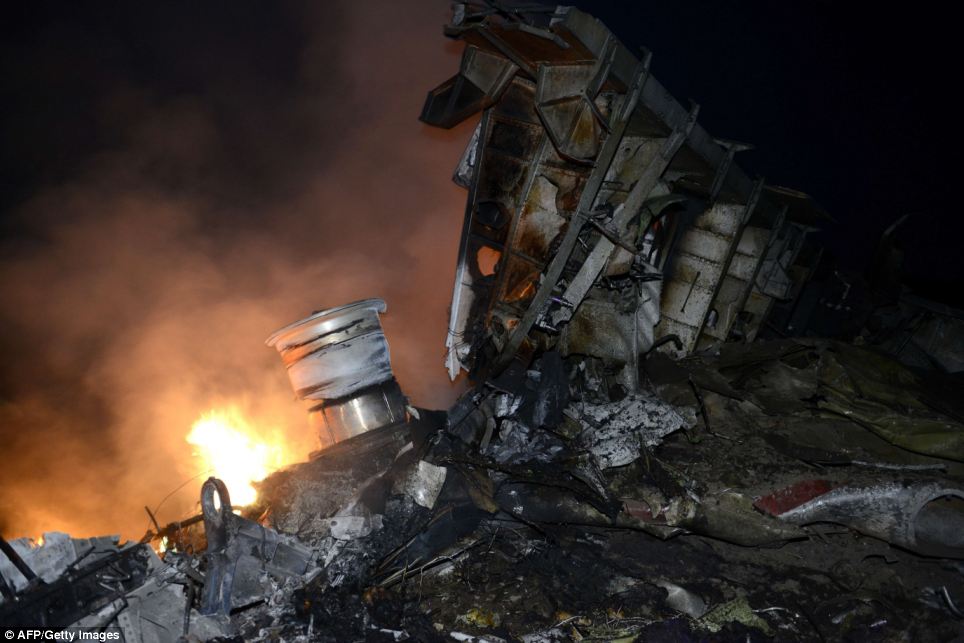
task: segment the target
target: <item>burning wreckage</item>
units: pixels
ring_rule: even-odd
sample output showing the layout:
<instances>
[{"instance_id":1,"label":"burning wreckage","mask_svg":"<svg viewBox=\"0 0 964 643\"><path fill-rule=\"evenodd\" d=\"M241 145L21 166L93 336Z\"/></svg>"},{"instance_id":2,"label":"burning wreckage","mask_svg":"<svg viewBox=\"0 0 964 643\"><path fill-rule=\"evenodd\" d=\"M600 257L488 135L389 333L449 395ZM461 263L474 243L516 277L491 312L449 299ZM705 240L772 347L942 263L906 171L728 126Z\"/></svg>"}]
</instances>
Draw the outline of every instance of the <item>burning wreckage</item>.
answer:
<instances>
[{"instance_id":1,"label":"burning wreckage","mask_svg":"<svg viewBox=\"0 0 964 643\"><path fill-rule=\"evenodd\" d=\"M466 42L459 73L430 92L420 119L431 125L449 128L481 112L480 121L453 178L469 191L448 331L446 365L453 379L465 369L472 387L446 412L411 408L394 376L379 318L387 306L377 298L319 312L275 333L267 343L277 349L323 447L307 461L275 473L260 483L257 503L235 513L225 484L213 477L202 485L200 515L151 530L139 544L47 534L44 543L2 541L0 623L17 626L120 628L125 641L222 640L417 641L716 640L946 640L961 636L964 617L964 425L959 391L960 342L932 342L911 358L901 350L806 336L806 322L818 300L804 295L822 257L808 236L828 216L804 194L749 179L733 160L746 145L711 137L697 122L698 107L683 108L651 75L649 54L638 58L595 19L573 8L510 10L459 4L445 34ZM944 319L960 325L960 315L942 308Z\"/></svg>"}]
</instances>

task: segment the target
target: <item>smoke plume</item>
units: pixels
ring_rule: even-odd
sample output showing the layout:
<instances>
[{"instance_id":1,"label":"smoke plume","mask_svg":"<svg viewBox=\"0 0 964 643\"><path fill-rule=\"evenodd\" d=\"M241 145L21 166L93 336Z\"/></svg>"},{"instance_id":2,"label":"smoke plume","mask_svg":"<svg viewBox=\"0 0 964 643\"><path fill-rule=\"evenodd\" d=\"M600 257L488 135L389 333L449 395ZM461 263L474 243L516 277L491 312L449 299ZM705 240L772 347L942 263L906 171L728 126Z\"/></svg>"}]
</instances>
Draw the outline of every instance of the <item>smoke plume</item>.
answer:
<instances>
[{"instance_id":1,"label":"smoke plume","mask_svg":"<svg viewBox=\"0 0 964 643\"><path fill-rule=\"evenodd\" d=\"M79 536L117 532L134 539L147 527L143 505L153 506L197 471L184 437L202 411L233 403L267 430L280 430L305 454L313 445L303 408L294 399L278 355L262 343L272 331L313 311L376 295L389 303L384 323L398 380L416 405L443 408L455 395L442 366L446 317L465 195L450 182L452 169L470 133L471 124L449 133L429 129L416 121L426 90L455 72L458 52L439 33L449 11L445 2L344 2L261 5L287 31L279 35L254 29L254 42L235 42L210 25L232 22L233 4L223 16L196 17L186 3L180 16L145 16L139 31L121 36L53 29L42 35L66 49L46 62L90 78L96 149L43 183L11 213L0 262L0 325L5 359L0 402L0 531L9 538L57 529ZM157 516L163 523L192 511L200 478L166 500Z\"/></svg>"}]
</instances>

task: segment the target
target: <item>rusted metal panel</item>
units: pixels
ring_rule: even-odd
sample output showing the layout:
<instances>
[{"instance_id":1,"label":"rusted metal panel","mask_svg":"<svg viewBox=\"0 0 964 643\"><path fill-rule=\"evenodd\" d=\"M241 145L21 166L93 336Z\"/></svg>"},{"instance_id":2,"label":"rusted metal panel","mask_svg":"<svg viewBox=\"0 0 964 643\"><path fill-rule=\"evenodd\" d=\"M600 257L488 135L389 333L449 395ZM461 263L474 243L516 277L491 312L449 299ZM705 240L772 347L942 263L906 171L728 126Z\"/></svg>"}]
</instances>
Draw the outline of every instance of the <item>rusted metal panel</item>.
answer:
<instances>
[{"instance_id":1,"label":"rusted metal panel","mask_svg":"<svg viewBox=\"0 0 964 643\"><path fill-rule=\"evenodd\" d=\"M517 66L502 56L490 53L469 45L464 51L459 74L432 90L425 104L420 118L426 123L441 127L450 128L476 113L496 102L518 70Z\"/></svg>"},{"instance_id":2,"label":"rusted metal panel","mask_svg":"<svg viewBox=\"0 0 964 643\"><path fill-rule=\"evenodd\" d=\"M579 161L589 161L597 155L604 132L605 116L601 110L609 111L608 101L589 96L587 87L594 79L599 70L592 65L541 65L538 72L536 96L536 108L557 150L566 157Z\"/></svg>"},{"instance_id":3,"label":"rusted metal panel","mask_svg":"<svg viewBox=\"0 0 964 643\"><path fill-rule=\"evenodd\" d=\"M541 174L536 176L523 205L514 237L511 244L514 250L545 263L550 257L550 245L565 228L568 219L559 214L556 203L558 188Z\"/></svg>"},{"instance_id":4,"label":"rusted metal panel","mask_svg":"<svg viewBox=\"0 0 964 643\"><path fill-rule=\"evenodd\" d=\"M541 126L541 122L535 110L534 96L535 92L535 83L516 77L510 84L498 102L492 108L492 112L506 119Z\"/></svg>"}]
</instances>

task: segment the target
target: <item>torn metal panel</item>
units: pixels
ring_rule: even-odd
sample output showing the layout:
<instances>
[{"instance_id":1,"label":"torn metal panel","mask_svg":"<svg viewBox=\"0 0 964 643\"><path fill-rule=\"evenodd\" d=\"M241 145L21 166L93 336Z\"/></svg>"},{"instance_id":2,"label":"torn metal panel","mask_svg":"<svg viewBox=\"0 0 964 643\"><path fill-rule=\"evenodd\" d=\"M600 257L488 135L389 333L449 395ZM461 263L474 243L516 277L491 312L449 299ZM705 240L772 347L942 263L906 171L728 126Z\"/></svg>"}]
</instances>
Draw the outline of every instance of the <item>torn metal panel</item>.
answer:
<instances>
[{"instance_id":1,"label":"torn metal panel","mask_svg":"<svg viewBox=\"0 0 964 643\"><path fill-rule=\"evenodd\" d=\"M543 159L548 142L534 112L520 122L511 98L518 96L521 104L531 106L532 89L517 81L507 93L506 99L487 112L481 126L476 178L472 185L460 249L447 344L450 376L454 377L459 367L471 367L470 354L485 342L485 327L502 332L530 295L554 236L552 231L565 225L565 218L558 212L554 194L576 178L558 177L555 183L545 175L537 159Z\"/></svg>"},{"instance_id":2,"label":"torn metal panel","mask_svg":"<svg viewBox=\"0 0 964 643\"><path fill-rule=\"evenodd\" d=\"M405 476L397 479L393 486L393 492L408 494L419 505L429 509L433 508L446 479L448 469L430 463L420 459L414 466L409 468Z\"/></svg>"},{"instance_id":3,"label":"torn metal panel","mask_svg":"<svg viewBox=\"0 0 964 643\"><path fill-rule=\"evenodd\" d=\"M549 462L564 450L564 444L556 437L543 431L535 430L523 423L516 420L508 419L501 421L499 439L488 447L484 453L500 464L513 465L534 461L543 462Z\"/></svg>"},{"instance_id":4,"label":"torn metal panel","mask_svg":"<svg viewBox=\"0 0 964 643\"><path fill-rule=\"evenodd\" d=\"M834 344L835 350L823 353L819 366L820 383L816 390L815 402L818 409L850 418L893 444L914 452L964 462L964 424L950 415L938 411L921 400L926 399L919 376L889 356L844 344Z\"/></svg>"},{"instance_id":5,"label":"torn metal panel","mask_svg":"<svg viewBox=\"0 0 964 643\"><path fill-rule=\"evenodd\" d=\"M943 481L899 481L865 485L853 484L833 485L823 481L804 481L756 500L755 506L787 523L801 525L823 522L831 522L845 525L867 535L877 537L894 544L924 553L932 546L942 548L942 555L964 556L958 536L939 529L940 521L919 521L924 507L943 498L964 498L964 487ZM945 517L945 521L964 524L964 516L953 512L954 520Z\"/></svg>"},{"instance_id":6,"label":"torn metal panel","mask_svg":"<svg viewBox=\"0 0 964 643\"><path fill-rule=\"evenodd\" d=\"M802 333L815 302L811 301L794 316L793 311L806 284L813 275L822 258L822 250L809 241L809 233L817 230L819 225L834 220L805 193L779 186L765 186L765 197L780 211L776 221L771 227L773 231L762 262L758 266L752 289L744 295L744 303L739 315L739 324L734 329L735 338L753 341L774 312L783 308L798 319L774 321L781 332L792 336Z\"/></svg>"},{"instance_id":7,"label":"torn metal panel","mask_svg":"<svg viewBox=\"0 0 964 643\"><path fill-rule=\"evenodd\" d=\"M784 205L778 213L775 220L768 229L749 225L745 227L728 273L721 285L713 310L720 316L714 325L707 324L705 331L709 337L719 341L747 339L748 324L756 321L758 325L762 320L751 320L746 311L748 301L755 288L756 279L763 265L763 261L769 250L776 241L777 231L782 228L788 208Z\"/></svg>"},{"instance_id":8,"label":"torn metal panel","mask_svg":"<svg viewBox=\"0 0 964 643\"><path fill-rule=\"evenodd\" d=\"M754 286L750 291L741 313L745 321L743 335L746 341L754 341L763 327L767 319L774 304L774 299L762 293Z\"/></svg>"},{"instance_id":9,"label":"torn metal panel","mask_svg":"<svg viewBox=\"0 0 964 643\"><path fill-rule=\"evenodd\" d=\"M613 134L607 138L595 167L578 194L578 201L570 200L574 207L570 221L555 253L545 270L545 275L541 278L523 315L511 329L506 345L502 346L494 366L496 371L504 368L522 344L529 330L541 316L543 307L548 302L568 259L574 248L585 223L586 212L592 208L601 185L603 176L613 158L621 136L624 131L642 85L648 77L648 67L646 62L639 67L634 84L628 89L629 93L623 100Z\"/></svg>"},{"instance_id":10,"label":"torn metal panel","mask_svg":"<svg viewBox=\"0 0 964 643\"><path fill-rule=\"evenodd\" d=\"M591 308L608 299L591 291L611 286L606 280L631 275L635 259L668 266L672 279L663 290L662 326L654 336L677 335L682 343L681 355L714 341L727 340L759 271L766 283L780 280L772 265L759 270L761 249L739 255L736 247L760 197L762 184L754 185L733 161L735 153L750 146L710 137L696 122L696 109L686 110L649 74L649 56L641 62L598 21L571 7L533 10L485 9L469 10L466 4L446 32L470 44L462 68L473 66L479 50L514 66L515 76L487 106L475 105L484 114L478 133L456 172L456 181L470 189L449 332L447 365L452 378L461 367L476 375L501 372L518 354L523 362L535 347L556 345L584 306ZM761 205L770 223L784 207L800 225L811 225L815 208L804 194L772 187ZM652 192L704 205L704 215L692 227L642 207ZM794 246L775 254L775 260L793 261ZM634 346L636 352L647 350L652 343ZM426 103L427 109L437 102L434 92ZM635 355L624 354L624 362L635 361ZM600 329L600 343L608 334Z\"/></svg>"},{"instance_id":11,"label":"torn metal panel","mask_svg":"<svg viewBox=\"0 0 964 643\"><path fill-rule=\"evenodd\" d=\"M689 424L673 407L657 397L638 394L628 396L618 402L603 404L576 403L570 412L586 426L579 439L582 445L594 455L603 469L626 465L640 457L643 448L655 446L666 436L680 429L688 428Z\"/></svg>"},{"instance_id":12,"label":"torn metal panel","mask_svg":"<svg viewBox=\"0 0 964 643\"><path fill-rule=\"evenodd\" d=\"M580 230L566 223L574 214L590 207L603 177L599 175L586 204L576 204L584 187L577 182L563 194L558 194L568 181L555 170L543 172L528 185L535 185L534 195L521 195L506 202L501 193L491 194L491 183L486 177L484 157L476 188L488 193L471 195L474 218L483 219L498 229L500 217L511 223L508 234L492 239L503 246L492 249L500 255L492 273L497 283L494 297L508 305L509 310L482 313L486 318L483 324L499 323L503 328L494 332L511 337L507 348L497 340L497 349L504 353L513 353L526 332L515 332L513 318L521 316L522 326L531 326L524 313L534 321L534 316L524 306L539 288L543 302L549 293L537 283L550 258L549 245L567 228L561 260L555 260L555 272L561 268ZM538 121L552 141L556 154L544 158L557 158L556 164L574 156L594 156L605 132L596 126L612 127L609 104L614 96L612 84L606 82L618 47L610 36L604 57L586 59L576 66L540 65L534 95L529 103L536 109ZM514 136L510 139L492 137L491 149L520 154L519 142L526 141L525 137ZM617 135L608 149L609 159L618 150L617 143L633 111L625 99L621 108L626 118L616 119ZM450 336L463 337L462 348L473 343L464 339L468 325L455 323L450 330ZM501 111L520 111L508 91ZM459 272L464 274L472 252L460 255ZM587 175L586 170L577 165L567 169L572 176ZM584 123L590 123L593 131L585 135L579 133ZM474 225L468 221L464 235L468 238ZM513 58L505 47L495 47L503 55ZM520 63L520 70L535 69L535 65ZM450 349L449 366L452 374L455 363ZM638 83L632 95L637 97L643 83ZM464 310L468 307L460 303L452 310ZM505 34L501 31L492 38L499 41ZM493 301L487 308L491 311L497 304ZM572 145L583 145L578 153ZM557 194L548 201L554 187ZM469 243L463 240L463 247L469 250ZM459 293L455 299L469 299ZM476 30L477 24L463 28ZM504 141L512 141L513 145L500 144Z\"/></svg>"},{"instance_id":13,"label":"torn metal panel","mask_svg":"<svg viewBox=\"0 0 964 643\"><path fill-rule=\"evenodd\" d=\"M478 263L479 243L473 242L470 247L470 237L467 231L472 223L479 164L483 150L483 133L487 128L487 113L477 127L456 171L455 182L467 188L469 192L464 218L463 233L460 242L446 337L446 366L450 379L454 380L462 369L469 370L467 365L472 345L472 338L469 327L470 316L475 307L476 293L475 282L494 273L494 267L501 254L494 248L487 248L486 253L491 260L491 269Z\"/></svg>"},{"instance_id":14,"label":"torn metal panel","mask_svg":"<svg viewBox=\"0 0 964 643\"><path fill-rule=\"evenodd\" d=\"M160 561L147 544L136 544L122 548L118 547L89 561L79 558L61 574L50 582L42 582L25 587L14 601L8 601L0 604L0 622L9 626L63 628L107 606L120 597L142 585L150 575L158 569Z\"/></svg>"},{"instance_id":15,"label":"torn metal panel","mask_svg":"<svg viewBox=\"0 0 964 643\"><path fill-rule=\"evenodd\" d=\"M551 27L567 40L572 37L576 38L598 57L602 56L610 32L600 21L577 9L570 7L559 7L551 20ZM656 78L652 78L641 88L640 108L657 121L666 124L683 122L689 110L676 101ZM700 179L709 188L716 174L715 169L723 164L727 152L697 123L687 137L685 147L693 152L711 171ZM628 86L632 81L636 56L621 43L617 43L611 75L615 81ZM739 194L748 195L752 189L752 181L734 164L726 174L726 185L731 186Z\"/></svg>"},{"instance_id":16,"label":"torn metal panel","mask_svg":"<svg viewBox=\"0 0 964 643\"><path fill-rule=\"evenodd\" d=\"M791 270L791 275L796 285L791 299L784 301L775 301L766 323L771 331L791 336L826 334L812 332L814 321L819 318L818 309L821 304L825 304L823 286L820 282L813 282L814 277L821 272L825 273L833 258L825 255L823 247L815 240L808 236ZM837 335L846 332L845 325L840 325L832 334Z\"/></svg>"},{"instance_id":17,"label":"torn metal panel","mask_svg":"<svg viewBox=\"0 0 964 643\"><path fill-rule=\"evenodd\" d=\"M60 577L69 569L80 564L91 564L116 553L120 547L119 537L73 538L63 532L45 532L39 543L25 537L7 543L3 540L4 551L0 558L0 573L12 587L14 591L24 590L34 578L50 584ZM20 558L17 562L10 560L11 550L14 556ZM23 565L30 574L25 576L19 563Z\"/></svg>"},{"instance_id":18,"label":"torn metal panel","mask_svg":"<svg viewBox=\"0 0 964 643\"><path fill-rule=\"evenodd\" d=\"M478 154L480 150L479 143L482 127L481 121L474 130L453 175L453 182L464 188L469 189L475 174L475 170L478 160Z\"/></svg>"},{"instance_id":19,"label":"torn metal panel","mask_svg":"<svg viewBox=\"0 0 964 643\"><path fill-rule=\"evenodd\" d=\"M720 324L720 310L722 306L720 299L720 294L725 284L733 259L736 255L744 230L756 210L764 185L763 179L759 179L756 184L742 211L736 221L736 231L735 231L723 262L723 272L715 282L711 307L703 317L697 331L697 342L696 347L700 347L703 342L713 343L712 335L706 334L706 327L711 324L715 327Z\"/></svg>"},{"instance_id":20,"label":"torn metal panel","mask_svg":"<svg viewBox=\"0 0 964 643\"><path fill-rule=\"evenodd\" d=\"M609 96L599 94L609 73L615 51L615 39L611 38L604 46L602 53L592 65L583 64L577 65L539 65L537 75L536 108L544 125L560 155L578 162L590 162L598 154L604 131L609 129Z\"/></svg>"},{"instance_id":21,"label":"torn metal panel","mask_svg":"<svg viewBox=\"0 0 964 643\"><path fill-rule=\"evenodd\" d=\"M662 282L656 279L633 284L627 292L611 291L601 291L586 299L578 309L571 321L562 327L558 347L563 353L592 356L603 360L610 365L634 364L633 358L651 348L655 341L654 330L660 319L660 294Z\"/></svg>"},{"instance_id":22,"label":"torn metal panel","mask_svg":"<svg viewBox=\"0 0 964 643\"><path fill-rule=\"evenodd\" d=\"M9 543L4 542L3 554L0 558L0 574L12 587L15 592L25 588L32 579L39 578L46 582L52 582L62 575L70 565L77 560L77 548L69 535L59 532L46 532L43 537L43 542L39 545L26 538L17 539Z\"/></svg>"},{"instance_id":23,"label":"torn metal panel","mask_svg":"<svg viewBox=\"0 0 964 643\"><path fill-rule=\"evenodd\" d=\"M476 47L470 46L465 49L462 59L460 73L430 92L420 118L428 124L446 128L453 127L466 118L496 102L518 70L517 66L502 56L490 53Z\"/></svg>"},{"instance_id":24,"label":"torn metal panel","mask_svg":"<svg viewBox=\"0 0 964 643\"><path fill-rule=\"evenodd\" d=\"M365 512L363 508L357 508L359 516L349 513L357 509L354 506L342 511L337 515L327 520L331 537L340 541L350 541L365 537L383 528L383 515Z\"/></svg>"},{"instance_id":25,"label":"torn metal panel","mask_svg":"<svg viewBox=\"0 0 964 643\"><path fill-rule=\"evenodd\" d=\"M199 613L189 604L184 585L177 583L177 571L169 567L154 576L141 586L98 614L77 624L81 626L94 627L103 622L115 623L120 628L125 641L147 643L151 642L162 643L174 642L188 636L203 640L231 635L232 629L227 621Z\"/></svg>"}]
</instances>

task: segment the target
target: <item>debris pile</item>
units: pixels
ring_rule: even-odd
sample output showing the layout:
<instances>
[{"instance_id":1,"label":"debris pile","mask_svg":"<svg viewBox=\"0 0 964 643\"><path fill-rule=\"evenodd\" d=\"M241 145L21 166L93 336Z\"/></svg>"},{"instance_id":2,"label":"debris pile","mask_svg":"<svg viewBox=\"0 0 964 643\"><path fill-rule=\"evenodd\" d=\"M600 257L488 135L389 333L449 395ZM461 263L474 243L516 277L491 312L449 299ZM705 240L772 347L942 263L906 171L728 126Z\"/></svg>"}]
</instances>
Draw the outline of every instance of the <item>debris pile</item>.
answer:
<instances>
[{"instance_id":1,"label":"debris pile","mask_svg":"<svg viewBox=\"0 0 964 643\"><path fill-rule=\"evenodd\" d=\"M126 640L444 641L721 640L948 640L964 635L964 411L959 380L930 362L843 341L802 337L763 340L770 315L784 328L820 257L806 236L826 216L805 194L748 179L732 159L745 145L711 138L650 74L650 55L639 60L593 18L568 7L511 9L493 3L457 5L448 33L467 42L459 74L430 93L421 118L447 128L480 111L483 117L454 177L469 193L447 341L449 373L468 371L469 388L447 412L411 407L395 381L378 316L386 304L377 298L315 313L271 336L323 447L307 461L274 473L258 485L258 502L235 512L226 485L213 477L202 485L199 516L151 530L139 544L47 534L42 546L23 539L2 545L0 622L21 625L120 627Z\"/></svg>"},{"instance_id":2,"label":"debris pile","mask_svg":"<svg viewBox=\"0 0 964 643\"><path fill-rule=\"evenodd\" d=\"M523 640L675 640L708 636L794 639L900 637L946 640L959 633L964 549L964 453L960 449L959 401L934 395L913 372L887 356L849 345L819 340L787 340L731 346L678 361L656 354L641 362L639 388L629 391L594 358L567 358L547 351L528 370L514 369L471 390L447 413L414 409L411 419L377 442L345 441L262 482L257 506L244 510L260 522L232 513L227 489L213 478L202 487L202 520L157 531L172 535L162 561L146 543L122 547L110 539L78 540L50 533L41 547L13 541L27 576L5 562L0 572L10 585L2 611L3 623L61 626L76 623L121 627L127 640L173 640L182 635L240 637L245 640ZM853 395L859 410L841 413L834 395Z\"/></svg>"}]
</instances>

